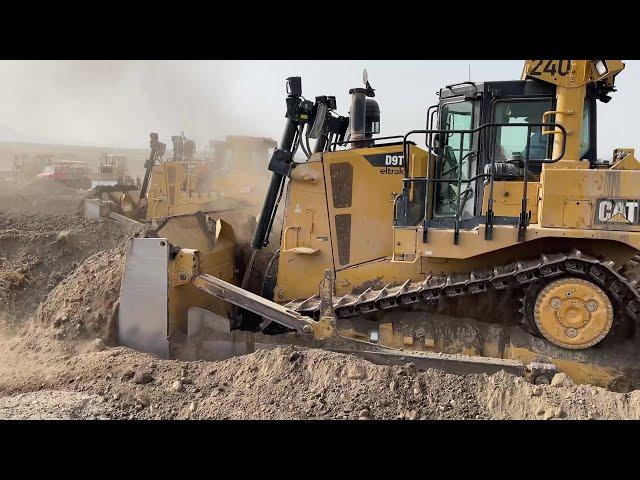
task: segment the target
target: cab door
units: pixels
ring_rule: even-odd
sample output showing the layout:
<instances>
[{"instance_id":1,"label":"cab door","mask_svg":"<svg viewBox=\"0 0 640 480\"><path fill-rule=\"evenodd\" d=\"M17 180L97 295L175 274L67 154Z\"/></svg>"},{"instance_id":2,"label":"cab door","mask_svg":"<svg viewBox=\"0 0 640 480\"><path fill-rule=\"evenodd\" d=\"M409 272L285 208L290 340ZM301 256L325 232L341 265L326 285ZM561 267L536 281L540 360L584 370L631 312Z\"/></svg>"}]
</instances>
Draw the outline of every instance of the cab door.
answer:
<instances>
[{"instance_id":1,"label":"cab door","mask_svg":"<svg viewBox=\"0 0 640 480\"><path fill-rule=\"evenodd\" d=\"M464 97L456 97L446 101L440 106L440 130L448 131L439 135L438 154L434 175L436 181L433 191L433 207L432 220L436 223L447 223L459 213L460 220L471 219L475 213L474 199L476 187L474 182L463 182L476 175L477 165L477 134L469 132L476 123L476 101L464 99Z\"/></svg>"}]
</instances>

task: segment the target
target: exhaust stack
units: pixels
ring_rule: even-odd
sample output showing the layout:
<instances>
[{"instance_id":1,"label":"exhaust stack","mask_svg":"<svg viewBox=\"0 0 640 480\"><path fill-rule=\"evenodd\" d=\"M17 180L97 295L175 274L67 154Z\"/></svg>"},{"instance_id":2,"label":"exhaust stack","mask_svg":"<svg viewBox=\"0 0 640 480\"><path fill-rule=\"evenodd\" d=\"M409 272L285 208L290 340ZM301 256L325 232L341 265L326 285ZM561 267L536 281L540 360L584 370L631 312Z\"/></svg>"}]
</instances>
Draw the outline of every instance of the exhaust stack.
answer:
<instances>
[{"instance_id":1,"label":"exhaust stack","mask_svg":"<svg viewBox=\"0 0 640 480\"><path fill-rule=\"evenodd\" d=\"M368 81L368 76L366 68L363 73L363 81L366 88L354 88L349 90L351 97L350 119L349 121L351 149L366 147L372 144L372 135L380 133L380 110L377 102L371 98L366 97L375 97L375 92Z\"/></svg>"}]
</instances>

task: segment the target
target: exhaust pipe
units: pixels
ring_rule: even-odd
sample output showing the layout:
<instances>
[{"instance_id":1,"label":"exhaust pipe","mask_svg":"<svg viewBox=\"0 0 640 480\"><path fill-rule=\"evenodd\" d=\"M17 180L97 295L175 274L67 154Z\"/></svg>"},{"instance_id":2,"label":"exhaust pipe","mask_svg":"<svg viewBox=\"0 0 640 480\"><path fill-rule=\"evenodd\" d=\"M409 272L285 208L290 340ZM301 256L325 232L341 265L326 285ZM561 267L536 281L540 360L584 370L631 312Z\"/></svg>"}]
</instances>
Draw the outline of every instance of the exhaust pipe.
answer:
<instances>
[{"instance_id":1,"label":"exhaust pipe","mask_svg":"<svg viewBox=\"0 0 640 480\"><path fill-rule=\"evenodd\" d=\"M356 88L348 90L351 96L351 108L349 113L350 117L350 131L351 149L360 148L365 146L366 132L366 90L363 88Z\"/></svg>"},{"instance_id":2,"label":"exhaust pipe","mask_svg":"<svg viewBox=\"0 0 640 480\"><path fill-rule=\"evenodd\" d=\"M349 113L350 117L349 121L350 133L351 149L362 148L373 144L372 138L374 134L380 133L380 110L377 102L371 98L366 98L375 96L374 90L370 85L368 81L368 76L366 68L363 73L363 80L365 84L365 88L354 88L349 90L351 97L351 108Z\"/></svg>"}]
</instances>

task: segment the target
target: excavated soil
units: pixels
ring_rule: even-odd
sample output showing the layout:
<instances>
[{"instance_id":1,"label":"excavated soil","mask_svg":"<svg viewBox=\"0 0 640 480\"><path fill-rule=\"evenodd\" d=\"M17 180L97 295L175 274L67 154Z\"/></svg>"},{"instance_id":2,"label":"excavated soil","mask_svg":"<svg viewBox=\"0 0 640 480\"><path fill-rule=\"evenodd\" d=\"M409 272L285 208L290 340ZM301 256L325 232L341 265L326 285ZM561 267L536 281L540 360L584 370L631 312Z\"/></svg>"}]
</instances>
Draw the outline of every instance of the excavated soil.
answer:
<instances>
[{"instance_id":1,"label":"excavated soil","mask_svg":"<svg viewBox=\"0 0 640 480\"><path fill-rule=\"evenodd\" d=\"M125 242L127 235L119 224L111 222L102 222L69 215L0 210L0 319L13 324L22 322L32 315L40 303L54 287L60 283L87 258L95 253L121 245ZM94 278L100 283L102 278L96 270Z\"/></svg>"},{"instance_id":2,"label":"excavated soil","mask_svg":"<svg viewBox=\"0 0 640 480\"><path fill-rule=\"evenodd\" d=\"M115 329L119 303L120 287L124 267L125 247L123 246L94 254L89 258L50 292L39 305L35 313L35 322L49 329L54 339L66 339L101 338L110 343L115 341Z\"/></svg>"},{"instance_id":3,"label":"excavated soil","mask_svg":"<svg viewBox=\"0 0 640 480\"><path fill-rule=\"evenodd\" d=\"M0 209L8 209L32 212L65 214L72 215L78 211L81 199L85 196L86 192L73 189L55 181L39 178L35 178L24 184L17 184L10 182L1 182L0 187Z\"/></svg>"},{"instance_id":4,"label":"excavated soil","mask_svg":"<svg viewBox=\"0 0 640 480\"><path fill-rule=\"evenodd\" d=\"M122 347L105 348L100 341L74 344L51 339L36 330L0 343L0 355L6 360L0 367L0 418L129 419L368 419L636 419L640 418L640 391L623 394L583 385L577 386L559 374L549 386L536 386L509 374L457 376L433 370L417 371L411 363L401 367L378 366L356 357L316 350L296 350L290 347L265 350L219 362L187 362L163 360Z\"/></svg>"}]
</instances>

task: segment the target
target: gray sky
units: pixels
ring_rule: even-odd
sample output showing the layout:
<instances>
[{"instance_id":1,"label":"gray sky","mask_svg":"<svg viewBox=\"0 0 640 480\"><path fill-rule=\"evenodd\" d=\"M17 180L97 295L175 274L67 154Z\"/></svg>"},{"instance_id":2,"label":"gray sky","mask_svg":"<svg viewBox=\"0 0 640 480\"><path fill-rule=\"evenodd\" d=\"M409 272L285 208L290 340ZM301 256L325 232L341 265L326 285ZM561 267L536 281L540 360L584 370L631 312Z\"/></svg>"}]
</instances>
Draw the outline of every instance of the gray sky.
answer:
<instances>
[{"instance_id":1,"label":"gray sky","mask_svg":"<svg viewBox=\"0 0 640 480\"><path fill-rule=\"evenodd\" d=\"M347 115L349 105L348 88L361 86L361 71L366 67L381 110L381 135L391 135L425 127L426 107L436 102L436 90L447 84L467 80L469 64L473 81L518 79L524 61L364 61L4 61L0 62L0 140L27 141L104 146L147 147L149 131L158 131L163 142L183 130L187 136L195 139L200 150L210 138L222 138L227 134L267 136L279 139L283 127L285 107L284 79L289 76L302 76L303 94L310 99L323 94L337 96L339 114ZM601 157L610 157L613 147L635 147L635 111L640 110L640 91L633 86L640 84L640 61L626 61L626 68L617 78L617 90L609 104L599 103L598 150Z\"/></svg>"}]
</instances>

